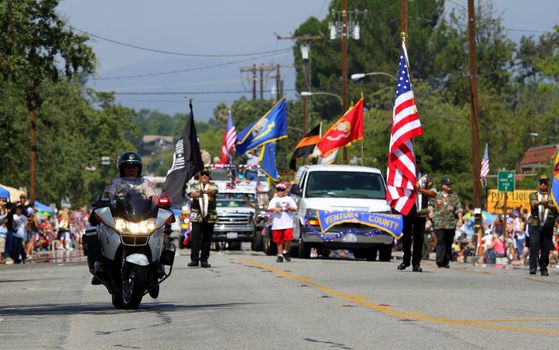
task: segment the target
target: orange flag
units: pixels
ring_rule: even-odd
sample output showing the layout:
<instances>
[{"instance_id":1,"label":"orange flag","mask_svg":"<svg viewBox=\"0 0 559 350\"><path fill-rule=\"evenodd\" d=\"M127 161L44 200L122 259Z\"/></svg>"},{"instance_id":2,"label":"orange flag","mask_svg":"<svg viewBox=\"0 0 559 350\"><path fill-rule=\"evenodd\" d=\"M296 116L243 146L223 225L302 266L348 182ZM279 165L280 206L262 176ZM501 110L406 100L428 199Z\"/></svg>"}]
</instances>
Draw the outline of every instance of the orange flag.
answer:
<instances>
[{"instance_id":1,"label":"orange flag","mask_svg":"<svg viewBox=\"0 0 559 350\"><path fill-rule=\"evenodd\" d=\"M363 98L362 98L353 106L333 125L329 129L323 136L321 140L317 145L317 149L321 152L321 156L326 155L348 144L348 143L362 139L364 134L363 109Z\"/></svg>"}]
</instances>

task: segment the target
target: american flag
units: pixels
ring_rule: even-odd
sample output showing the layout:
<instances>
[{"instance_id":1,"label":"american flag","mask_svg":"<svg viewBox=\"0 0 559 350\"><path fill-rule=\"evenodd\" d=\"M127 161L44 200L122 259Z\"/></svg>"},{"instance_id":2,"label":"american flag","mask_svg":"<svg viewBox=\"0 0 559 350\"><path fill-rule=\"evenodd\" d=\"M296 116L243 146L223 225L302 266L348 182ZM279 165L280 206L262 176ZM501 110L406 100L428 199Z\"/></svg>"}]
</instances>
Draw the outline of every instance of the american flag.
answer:
<instances>
[{"instance_id":1,"label":"american flag","mask_svg":"<svg viewBox=\"0 0 559 350\"><path fill-rule=\"evenodd\" d=\"M416 187L416 174L415 157L412 139L417 136L422 135L423 131L417 110L408 71L408 62L405 44L403 44L399 62L398 77L393 115L391 135L388 158L387 181L387 188L386 192L388 204L403 215L407 215L413 206L417 196Z\"/></svg>"},{"instance_id":2,"label":"american flag","mask_svg":"<svg viewBox=\"0 0 559 350\"><path fill-rule=\"evenodd\" d=\"M221 164L229 164L233 157L232 155L232 151L235 145L237 137L237 133L234 124L233 124L231 111L229 111L223 142L221 156Z\"/></svg>"},{"instance_id":3,"label":"american flag","mask_svg":"<svg viewBox=\"0 0 559 350\"><path fill-rule=\"evenodd\" d=\"M489 174L490 169L489 165L488 144L486 143L485 149L484 156L481 163L481 170L480 174L481 182L484 183L486 182L486 179Z\"/></svg>"}]
</instances>

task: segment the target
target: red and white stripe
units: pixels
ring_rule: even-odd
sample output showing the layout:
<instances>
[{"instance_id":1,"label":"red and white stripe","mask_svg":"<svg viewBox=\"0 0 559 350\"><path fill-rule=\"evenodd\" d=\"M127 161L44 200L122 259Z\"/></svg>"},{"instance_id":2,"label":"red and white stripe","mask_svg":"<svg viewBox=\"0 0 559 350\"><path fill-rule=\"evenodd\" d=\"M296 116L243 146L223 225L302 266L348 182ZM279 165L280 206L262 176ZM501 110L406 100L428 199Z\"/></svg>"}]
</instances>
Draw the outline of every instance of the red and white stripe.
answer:
<instances>
[{"instance_id":1,"label":"red and white stripe","mask_svg":"<svg viewBox=\"0 0 559 350\"><path fill-rule=\"evenodd\" d=\"M393 117L391 135L388 158L387 181L387 202L393 208L402 214L407 215L413 206L417 197L416 186L417 179L416 174L415 157L412 139L417 136L422 135L423 132L416 106L414 96L409 79L407 64L407 54L404 45L400 62L398 84Z\"/></svg>"},{"instance_id":2,"label":"red and white stripe","mask_svg":"<svg viewBox=\"0 0 559 350\"><path fill-rule=\"evenodd\" d=\"M490 174L489 173L490 170L489 165L488 144L486 144L484 156L481 163L481 170L480 175L482 182L485 181L486 177Z\"/></svg>"},{"instance_id":3,"label":"red and white stripe","mask_svg":"<svg viewBox=\"0 0 559 350\"><path fill-rule=\"evenodd\" d=\"M232 118L231 112L229 112L228 118L222 146L221 159L221 164L227 164L233 159L232 151L236 143L237 135L236 129L233 123Z\"/></svg>"}]
</instances>

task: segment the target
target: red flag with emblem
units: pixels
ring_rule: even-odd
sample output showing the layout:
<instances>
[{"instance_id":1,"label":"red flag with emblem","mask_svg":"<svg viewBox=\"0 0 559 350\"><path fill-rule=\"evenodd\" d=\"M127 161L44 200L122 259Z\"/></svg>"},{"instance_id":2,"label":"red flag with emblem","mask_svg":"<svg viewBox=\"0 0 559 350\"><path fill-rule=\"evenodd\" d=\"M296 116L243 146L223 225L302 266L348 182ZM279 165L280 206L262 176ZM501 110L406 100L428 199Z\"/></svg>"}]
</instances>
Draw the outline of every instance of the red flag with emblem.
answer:
<instances>
[{"instance_id":1,"label":"red flag with emblem","mask_svg":"<svg viewBox=\"0 0 559 350\"><path fill-rule=\"evenodd\" d=\"M348 143L362 139L364 134L363 109L363 98L362 98L353 106L333 125L329 129L323 136L317 146L322 156L326 155L348 144Z\"/></svg>"}]
</instances>

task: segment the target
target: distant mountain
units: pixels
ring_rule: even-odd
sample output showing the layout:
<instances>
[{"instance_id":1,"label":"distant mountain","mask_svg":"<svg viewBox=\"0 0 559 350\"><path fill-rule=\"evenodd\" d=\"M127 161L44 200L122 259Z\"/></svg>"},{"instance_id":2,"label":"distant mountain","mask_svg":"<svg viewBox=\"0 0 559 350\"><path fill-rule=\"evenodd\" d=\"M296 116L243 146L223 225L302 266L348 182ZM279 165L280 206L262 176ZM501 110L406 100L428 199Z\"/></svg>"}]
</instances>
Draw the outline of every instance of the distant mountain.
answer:
<instances>
[{"instance_id":1,"label":"distant mountain","mask_svg":"<svg viewBox=\"0 0 559 350\"><path fill-rule=\"evenodd\" d=\"M228 105L241 97L252 98L252 72L240 73L241 67L253 66L252 64L262 65L279 64L284 66L292 64L291 54L284 54L264 60L237 59L227 58L227 60L179 58L152 59L129 65L113 70L98 73L95 80L90 81L90 86L96 90L117 92L116 99L123 105L139 110L143 108L160 111L171 115L188 112L188 106L187 97L193 97L194 114L197 119L207 121L213 115L213 111L216 105L222 102ZM294 68L282 68L281 73L284 80L284 88L288 90L291 96L294 85ZM275 71L264 74L264 98L270 98L272 92L275 87ZM257 80L257 99L260 95L260 82ZM226 64L233 61L237 63Z\"/></svg>"}]
</instances>

